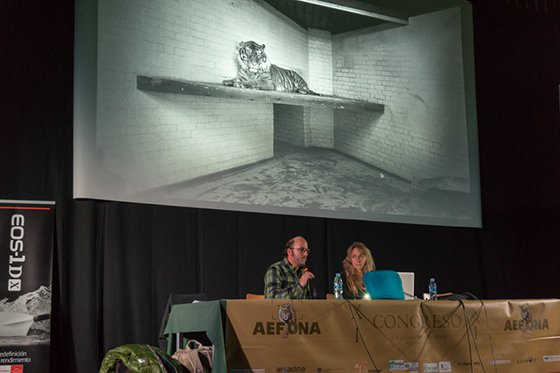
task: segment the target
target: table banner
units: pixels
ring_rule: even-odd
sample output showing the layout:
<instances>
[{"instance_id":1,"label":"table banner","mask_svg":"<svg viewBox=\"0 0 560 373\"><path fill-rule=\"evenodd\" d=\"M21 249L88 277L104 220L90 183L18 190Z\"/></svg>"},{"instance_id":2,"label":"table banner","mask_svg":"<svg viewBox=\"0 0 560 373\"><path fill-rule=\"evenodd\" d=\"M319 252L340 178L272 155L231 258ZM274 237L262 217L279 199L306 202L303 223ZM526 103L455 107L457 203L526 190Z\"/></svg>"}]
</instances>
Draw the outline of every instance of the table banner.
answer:
<instances>
[{"instance_id":1,"label":"table banner","mask_svg":"<svg viewBox=\"0 0 560 373\"><path fill-rule=\"evenodd\" d=\"M0 373L12 373L49 372L50 343L51 281L54 226L54 202L12 201L0 201Z\"/></svg>"},{"instance_id":2,"label":"table banner","mask_svg":"<svg viewBox=\"0 0 560 373\"><path fill-rule=\"evenodd\" d=\"M560 302L556 300L453 301L399 301L275 300L234 300L227 302L226 354L229 372L360 372L407 372L483 372L526 373L560 372Z\"/></svg>"}]
</instances>

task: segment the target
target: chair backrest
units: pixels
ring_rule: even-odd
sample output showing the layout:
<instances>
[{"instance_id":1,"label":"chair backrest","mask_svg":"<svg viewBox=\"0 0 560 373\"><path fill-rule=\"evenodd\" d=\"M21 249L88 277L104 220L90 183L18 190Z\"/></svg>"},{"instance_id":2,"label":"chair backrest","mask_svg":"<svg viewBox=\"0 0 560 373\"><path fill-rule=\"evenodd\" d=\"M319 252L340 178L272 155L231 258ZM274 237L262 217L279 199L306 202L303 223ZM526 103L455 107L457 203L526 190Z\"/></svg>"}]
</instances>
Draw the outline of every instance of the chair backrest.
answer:
<instances>
[{"instance_id":1,"label":"chair backrest","mask_svg":"<svg viewBox=\"0 0 560 373\"><path fill-rule=\"evenodd\" d=\"M264 294L259 294L247 293L246 295L246 299L265 299Z\"/></svg>"},{"instance_id":2,"label":"chair backrest","mask_svg":"<svg viewBox=\"0 0 560 373\"><path fill-rule=\"evenodd\" d=\"M388 299L403 300L405 299L402 282L401 278L397 272L390 270L375 270L364 274L363 279L367 292L370 296L371 299Z\"/></svg>"}]
</instances>

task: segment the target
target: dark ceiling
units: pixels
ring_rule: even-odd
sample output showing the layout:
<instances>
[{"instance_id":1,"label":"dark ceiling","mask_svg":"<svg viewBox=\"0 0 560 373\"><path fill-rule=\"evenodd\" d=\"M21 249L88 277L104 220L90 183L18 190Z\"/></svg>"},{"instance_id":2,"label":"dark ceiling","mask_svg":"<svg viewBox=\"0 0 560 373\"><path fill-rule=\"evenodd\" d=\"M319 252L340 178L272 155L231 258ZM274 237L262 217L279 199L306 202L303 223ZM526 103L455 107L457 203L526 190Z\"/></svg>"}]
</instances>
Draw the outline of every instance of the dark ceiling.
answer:
<instances>
[{"instance_id":1,"label":"dark ceiling","mask_svg":"<svg viewBox=\"0 0 560 373\"><path fill-rule=\"evenodd\" d=\"M333 35L388 23L401 24L406 24L409 17L447 8L467 4L466 0L264 0L269 4L305 29L311 28L330 31ZM341 7L350 8L359 13L366 13L370 15L358 14L343 10L335 9L331 7ZM372 16L373 13L378 14L378 18Z\"/></svg>"}]
</instances>

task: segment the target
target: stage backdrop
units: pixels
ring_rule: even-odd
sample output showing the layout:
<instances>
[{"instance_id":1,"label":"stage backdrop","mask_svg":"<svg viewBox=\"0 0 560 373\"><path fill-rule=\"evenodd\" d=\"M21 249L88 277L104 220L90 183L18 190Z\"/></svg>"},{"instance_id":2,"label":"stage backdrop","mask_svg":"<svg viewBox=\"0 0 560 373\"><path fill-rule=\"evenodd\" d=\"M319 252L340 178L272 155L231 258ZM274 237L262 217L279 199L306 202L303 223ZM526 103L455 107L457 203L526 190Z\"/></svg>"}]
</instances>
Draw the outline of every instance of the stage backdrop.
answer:
<instances>
[{"instance_id":1,"label":"stage backdrop","mask_svg":"<svg viewBox=\"0 0 560 373\"><path fill-rule=\"evenodd\" d=\"M0 201L0 273L0 373L47 372L49 367L51 296L51 281L54 225L54 202L16 201Z\"/></svg>"}]
</instances>

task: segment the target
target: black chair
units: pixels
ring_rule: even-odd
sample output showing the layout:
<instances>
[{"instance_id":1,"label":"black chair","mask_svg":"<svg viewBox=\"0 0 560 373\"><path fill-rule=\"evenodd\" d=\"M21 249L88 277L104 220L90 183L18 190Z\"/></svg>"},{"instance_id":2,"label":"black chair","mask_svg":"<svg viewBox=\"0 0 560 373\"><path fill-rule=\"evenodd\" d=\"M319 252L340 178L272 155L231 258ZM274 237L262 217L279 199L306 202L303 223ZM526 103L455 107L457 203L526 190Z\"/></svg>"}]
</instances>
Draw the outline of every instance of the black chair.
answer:
<instances>
[{"instance_id":1,"label":"black chair","mask_svg":"<svg viewBox=\"0 0 560 373\"><path fill-rule=\"evenodd\" d=\"M158 340L160 350L167 351L168 342L166 337L164 335L165 328L168 321L169 315L171 311L172 306L176 304L180 304L191 303L196 300L200 301L204 301L208 300L207 296L203 293L193 294L183 294L171 293L168 298L167 304L166 304L160 328Z\"/></svg>"}]
</instances>

